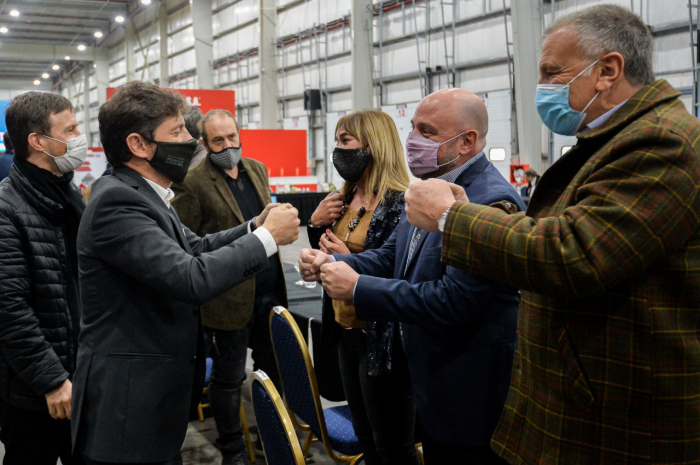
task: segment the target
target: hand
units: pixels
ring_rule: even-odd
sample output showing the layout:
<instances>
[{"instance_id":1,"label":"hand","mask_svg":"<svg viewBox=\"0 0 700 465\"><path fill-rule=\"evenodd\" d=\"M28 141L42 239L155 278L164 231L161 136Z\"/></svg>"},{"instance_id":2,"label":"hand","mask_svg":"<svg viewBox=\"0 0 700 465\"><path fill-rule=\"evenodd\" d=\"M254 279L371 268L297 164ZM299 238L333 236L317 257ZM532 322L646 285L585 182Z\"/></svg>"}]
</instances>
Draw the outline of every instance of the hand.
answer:
<instances>
[{"instance_id":1,"label":"hand","mask_svg":"<svg viewBox=\"0 0 700 465\"><path fill-rule=\"evenodd\" d=\"M420 229L430 232L439 232L437 222L444 212L457 200L454 191L450 184L445 181L436 179L420 180L415 179L410 182L409 187L405 194L405 209L409 223ZM463 188L461 192L456 193L461 196L464 193Z\"/></svg>"},{"instance_id":2,"label":"hand","mask_svg":"<svg viewBox=\"0 0 700 465\"><path fill-rule=\"evenodd\" d=\"M355 285L358 280L360 275L356 272L347 264L343 262L334 262L324 264L320 267L321 271L320 277L322 285L329 296L335 300L352 301Z\"/></svg>"},{"instance_id":3,"label":"hand","mask_svg":"<svg viewBox=\"0 0 700 465\"><path fill-rule=\"evenodd\" d=\"M321 251L328 254L348 254L351 252L344 243L334 235L330 229L326 229L326 233L323 235L321 237L319 245Z\"/></svg>"},{"instance_id":4,"label":"hand","mask_svg":"<svg viewBox=\"0 0 700 465\"><path fill-rule=\"evenodd\" d=\"M290 244L298 238L300 221L298 217L298 210L289 204L284 204L270 209L263 225L272 235L277 245L285 245Z\"/></svg>"},{"instance_id":5,"label":"hand","mask_svg":"<svg viewBox=\"0 0 700 465\"><path fill-rule=\"evenodd\" d=\"M320 281L320 269L323 264L333 262L333 259L327 254L321 251L314 249L305 248L301 250L299 258L298 257L299 272L303 280L311 282L314 281Z\"/></svg>"},{"instance_id":6,"label":"hand","mask_svg":"<svg viewBox=\"0 0 700 465\"><path fill-rule=\"evenodd\" d=\"M469 200L463 187L453 183L448 183L449 186L454 196L456 201L462 201L469 202Z\"/></svg>"},{"instance_id":7,"label":"hand","mask_svg":"<svg viewBox=\"0 0 700 465\"><path fill-rule=\"evenodd\" d=\"M367 324L363 321L357 319L356 311L354 306L344 305L335 307L334 305L335 321L343 327L346 328L365 329Z\"/></svg>"},{"instance_id":8,"label":"hand","mask_svg":"<svg viewBox=\"0 0 700 465\"><path fill-rule=\"evenodd\" d=\"M72 382L67 378L60 387L50 392L45 395L50 416L54 419L71 419Z\"/></svg>"},{"instance_id":9,"label":"hand","mask_svg":"<svg viewBox=\"0 0 700 465\"><path fill-rule=\"evenodd\" d=\"M264 223L268 215L270 210L276 207L280 206L280 204L278 203L269 203L265 208L262 213L255 218L255 222L256 228L261 227Z\"/></svg>"},{"instance_id":10,"label":"hand","mask_svg":"<svg viewBox=\"0 0 700 465\"><path fill-rule=\"evenodd\" d=\"M336 192L332 192L322 200L312 215L310 219L311 224L315 226L325 226L330 225L339 218L344 204L342 194Z\"/></svg>"}]
</instances>

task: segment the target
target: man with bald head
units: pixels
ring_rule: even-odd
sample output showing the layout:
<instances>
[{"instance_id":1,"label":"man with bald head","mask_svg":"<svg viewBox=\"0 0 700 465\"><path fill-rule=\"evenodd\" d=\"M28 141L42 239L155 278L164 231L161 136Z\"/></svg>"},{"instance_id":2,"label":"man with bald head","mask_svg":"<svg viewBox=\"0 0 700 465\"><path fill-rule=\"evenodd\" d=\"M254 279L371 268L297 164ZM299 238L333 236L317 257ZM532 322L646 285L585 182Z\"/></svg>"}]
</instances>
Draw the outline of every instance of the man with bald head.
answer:
<instances>
[{"instance_id":1,"label":"man with bald head","mask_svg":"<svg viewBox=\"0 0 700 465\"><path fill-rule=\"evenodd\" d=\"M439 181L413 182L406 195L406 212L412 224L435 231L444 216L443 263L520 288L522 293L513 377L506 407L492 441L493 449L510 463L531 464L700 463L700 332L698 322L700 298L700 122L686 111L678 92L664 80L655 80L653 70L653 39L647 25L636 15L620 6L598 5L561 17L546 30L542 48L537 104L542 120L553 132L578 136L577 144L542 175L526 212L505 217L500 211L455 198L452 187Z\"/></svg>"},{"instance_id":2,"label":"man with bald head","mask_svg":"<svg viewBox=\"0 0 700 465\"><path fill-rule=\"evenodd\" d=\"M351 301L354 305L335 315L337 321L343 326L355 326L358 320L386 320L400 322L403 345L407 355L418 415L423 430L422 439L426 463L492 464L504 463L487 447L505 402L513 360L518 298L516 289L440 264L442 234L426 232L411 226L404 216L395 231L382 248L357 254L329 256L317 250L303 249L299 261L304 280L321 280L327 293L334 299ZM421 101L412 120L413 129L406 143L408 163L413 174L422 178L438 178L461 185L471 201L487 205L495 203L508 210L524 208L519 195L490 162L483 151L488 124L485 103L474 94L461 89L447 89L431 94Z\"/></svg>"}]
</instances>

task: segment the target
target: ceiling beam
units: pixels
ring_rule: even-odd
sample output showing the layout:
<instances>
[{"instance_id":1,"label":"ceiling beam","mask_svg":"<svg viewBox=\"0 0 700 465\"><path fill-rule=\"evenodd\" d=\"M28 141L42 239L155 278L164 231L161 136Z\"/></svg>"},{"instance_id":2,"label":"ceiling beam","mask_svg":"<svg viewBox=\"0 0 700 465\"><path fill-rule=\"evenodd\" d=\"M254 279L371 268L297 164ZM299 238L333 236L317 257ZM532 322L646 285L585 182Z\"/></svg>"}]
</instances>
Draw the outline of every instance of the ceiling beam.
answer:
<instances>
[{"instance_id":1,"label":"ceiling beam","mask_svg":"<svg viewBox=\"0 0 700 465\"><path fill-rule=\"evenodd\" d=\"M108 50L105 48L94 47L88 46L85 51L78 51L75 46L66 46L56 45L52 46L24 43L0 43L0 60L4 60L21 59L27 61L50 61L63 62L66 55L70 56L72 61L94 61L99 58L104 58L108 57Z\"/></svg>"}]
</instances>

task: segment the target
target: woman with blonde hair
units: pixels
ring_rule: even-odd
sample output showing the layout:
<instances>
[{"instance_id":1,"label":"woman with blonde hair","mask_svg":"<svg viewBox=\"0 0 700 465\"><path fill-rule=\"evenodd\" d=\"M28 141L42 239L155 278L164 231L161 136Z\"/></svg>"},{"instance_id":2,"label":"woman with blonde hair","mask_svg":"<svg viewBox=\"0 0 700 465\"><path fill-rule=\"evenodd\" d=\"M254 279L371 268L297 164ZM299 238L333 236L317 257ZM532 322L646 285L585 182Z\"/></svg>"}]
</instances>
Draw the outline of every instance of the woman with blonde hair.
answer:
<instances>
[{"instance_id":1,"label":"woman with blonde hair","mask_svg":"<svg viewBox=\"0 0 700 465\"><path fill-rule=\"evenodd\" d=\"M330 254L356 253L381 247L397 226L404 207L403 195L408 186L409 176L402 146L395 124L387 114L376 110L362 110L342 117L337 124L335 134L337 145L333 152L333 164L340 175L346 181L339 192L333 192L322 201L310 218L308 232L311 246ZM399 331L394 323L370 321L360 323L357 328L343 330L334 320L334 308L351 306L353 302L335 301L324 295L323 314L322 347L333 351L337 346L344 389L352 417L353 426L363 449L365 461L368 465L418 465L414 436L415 409L406 359L401 347Z\"/></svg>"}]
</instances>

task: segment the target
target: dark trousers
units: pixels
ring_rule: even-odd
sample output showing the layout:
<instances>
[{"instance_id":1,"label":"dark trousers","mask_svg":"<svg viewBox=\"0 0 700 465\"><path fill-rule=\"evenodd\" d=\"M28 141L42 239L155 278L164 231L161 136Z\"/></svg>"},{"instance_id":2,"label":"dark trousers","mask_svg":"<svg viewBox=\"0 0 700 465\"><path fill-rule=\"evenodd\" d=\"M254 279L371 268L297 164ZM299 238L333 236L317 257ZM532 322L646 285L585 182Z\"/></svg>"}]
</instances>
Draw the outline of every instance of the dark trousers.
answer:
<instances>
[{"instance_id":1,"label":"dark trousers","mask_svg":"<svg viewBox=\"0 0 700 465\"><path fill-rule=\"evenodd\" d=\"M273 293L262 296L256 296L254 310L251 320L248 325L249 329L249 335L248 346L252 351L251 357L254 363L253 370L263 370L271 380L281 395L283 391L279 373L270 335L269 322L270 311L276 306L284 305L283 298ZM280 285L284 286L284 282Z\"/></svg>"},{"instance_id":2,"label":"dark trousers","mask_svg":"<svg viewBox=\"0 0 700 465\"><path fill-rule=\"evenodd\" d=\"M464 447L454 446L438 442L432 438L424 431L422 433L422 441L425 465L461 464L462 465L507 465L508 462L504 461L491 450L489 446L479 447Z\"/></svg>"},{"instance_id":3,"label":"dark trousers","mask_svg":"<svg viewBox=\"0 0 700 465\"><path fill-rule=\"evenodd\" d=\"M4 465L55 465L60 457L63 465L83 464L84 462L80 454L74 456L71 452L71 440L70 419L57 420L50 417L47 409L34 411L17 408L0 399L0 440L5 446Z\"/></svg>"},{"instance_id":4,"label":"dark trousers","mask_svg":"<svg viewBox=\"0 0 700 465\"><path fill-rule=\"evenodd\" d=\"M158 462L140 463L140 465L183 465L182 457L179 452L178 455L172 459L164 462ZM121 465L121 464L102 462L95 461L85 456L85 463L88 465ZM128 464L123 464L124 465Z\"/></svg>"},{"instance_id":5,"label":"dark trousers","mask_svg":"<svg viewBox=\"0 0 700 465\"><path fill-rule=\"evenodd\" d=\"M249 329L246 327L239 330L224 331L206 328L211 342L209 354L213 361L211 374L208 386L208 395L219 436L216 440L216 445L224 455L233 455L242 453L245 449L240 413L242 385L247 377L245 372L247 353Z\"/></svg>"},{"instance_id":6,"label":"dark trousers","mask_svg":"<svg viewBox=\"0 0 700 465\"><path fill-rule=\"evenodd\" d=\"M210 342L209 355L213 362L208 388L208 395L219 436L216 440L216 446L221 450L223 455L236 455L245 452L245 443L240 414L242 386L246 378L247 347L253 348L254 370L263 369L276 386L281 386L269 332L268 317L272 307L281 303L269 296L256 297L251 321L243 329L227 331L205 328Z\"/></svg>"},{"instance_id":7,"label":"dark trousers","mask_svg":"<svg viewBox=\"0 0 700 465\"><path fill-rule=\"evenodd\" d=\"M342 380L352 418L353 427L363 449L365 464L370 465L418 465L419 462L415 448L414 432L415 424L415 408L406 359L400 347L395 342L391 373L378 376L367 376L368 364L367 341L365 333L360 330L344 330L339 347L339 357Z\"/></svg>"}]
</instances>

